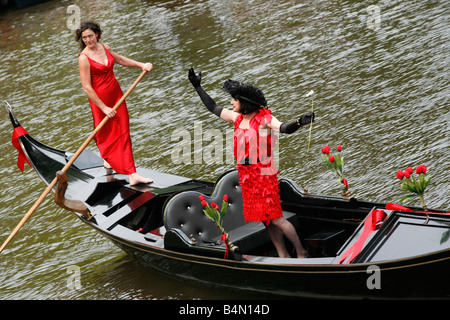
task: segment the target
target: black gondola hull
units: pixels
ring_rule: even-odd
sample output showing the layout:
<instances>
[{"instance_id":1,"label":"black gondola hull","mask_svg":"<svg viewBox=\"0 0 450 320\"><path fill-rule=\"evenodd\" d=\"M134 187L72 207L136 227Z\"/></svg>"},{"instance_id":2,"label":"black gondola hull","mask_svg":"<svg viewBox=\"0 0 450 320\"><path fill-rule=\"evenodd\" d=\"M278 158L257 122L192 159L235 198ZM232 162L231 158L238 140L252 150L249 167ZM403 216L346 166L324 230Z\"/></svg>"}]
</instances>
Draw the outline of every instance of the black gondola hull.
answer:
<instances>
[{"instance_id":1,"label":"black gondola hull","mask_svg":"<svg viewBox=\"0 0 450 320\"><path fill-rule=\"evenodd\" d=\"M216 192L222 179L215 183L195 180L139 168L156 179L154 185L132 187L127 184L127 177L109 172L102 165L103 161L90 151L82 154L68 171L69 185L66 194L69 198L81 201L92 214L92 218L73 212L83 222L109 239L120 248L146 266L175 278L217 288L249 292L260 296L354 299L375 299L450 298L450 240L450 215L441 211L435 211L428 224L424 224L425 216L419 213L406 213L386 210L389 215L378 230L365 240L364 245L354 262L347 264L339 264L339 257L361 237L363 222L375 208L382 208L385 204L303 194L295 183L288 179L280 179L280 190L283 208L295 221L299 234L312 236L302 238L313 257L308 259L280 259L263 253L271 248L263 246L242 252L242 259L223 259L224 245L206 242L205 235L212 230L201 229L198 235L187 235L177 243L169 243L168 234L172 231L183 232L178 229L187 227L182 223L177 227L170 226L165 214L175 198L188 193L220 197ZM46 146L26 134L19 138L22 149L41 179L48 184L71 157L70 153ZM268 242L263 228L255 231L257 241ZM8 105L12 123L15 128L20 125ZM183 210L191 210L189 203ZM417 244L411 239L420 239ZM406 232L406 237L400 232Z\"/></svg>"}]
</instances>

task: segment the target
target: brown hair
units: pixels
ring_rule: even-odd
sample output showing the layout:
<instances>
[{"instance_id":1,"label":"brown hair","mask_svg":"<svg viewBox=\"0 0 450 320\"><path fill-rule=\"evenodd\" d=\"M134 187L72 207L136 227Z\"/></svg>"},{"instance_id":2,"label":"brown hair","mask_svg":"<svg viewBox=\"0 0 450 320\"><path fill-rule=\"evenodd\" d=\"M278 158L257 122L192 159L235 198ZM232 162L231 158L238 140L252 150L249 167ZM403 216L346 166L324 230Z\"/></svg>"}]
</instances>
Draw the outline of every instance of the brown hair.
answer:
<instances>
[{"instance_id":1,"label":"brown hair","mask_svg":"<svg viewBox=\"0 0 450 320\"><path fill-rule=\"evenodd\" d=\"M80 25L80 26L75 32L75 41L79 42L79 47L81 52L86 46L83 40L82 39L82 33L87 30L89 29L93 31L97 36L97 41L100 39L102 31L99 24L93 21L83 21Z\"/></svg>"}]
</instances>

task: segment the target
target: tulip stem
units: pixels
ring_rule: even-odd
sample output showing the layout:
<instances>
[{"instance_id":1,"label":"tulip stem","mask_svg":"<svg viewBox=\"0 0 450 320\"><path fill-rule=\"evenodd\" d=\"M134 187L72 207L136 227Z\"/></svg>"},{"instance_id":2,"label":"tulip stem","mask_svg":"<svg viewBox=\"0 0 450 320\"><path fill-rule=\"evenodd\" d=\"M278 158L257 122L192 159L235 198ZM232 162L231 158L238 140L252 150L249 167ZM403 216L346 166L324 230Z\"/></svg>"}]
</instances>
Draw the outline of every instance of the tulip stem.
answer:
<instances>
[{"instance_id":1,"label":"tulip stem","mask_svg":"<svg viewBox=\"0 0 450 320\"><path fill-rule=\"evenodd\" d=\"M427 207L425 203L425 201L423 195L424 194L418 194L418 195L420 199L424 210L426 215L426 219L424 223L427 224L429 220L428 208Z\"/></svg>"},{"instance_id":2,"label":"tulip stem","mask_svg":"<svg viewBox=\"0 0 450 320\"><path fill-rule=\"evenodd\" d=\"M311 136L313 121L311 120L309 131L309 138L308 143L307 152L309 152L311 140ZM313 105L313 97L312 100L312 106L311 110L312 114L314 112Z\"/></svg>"}]
</instances>

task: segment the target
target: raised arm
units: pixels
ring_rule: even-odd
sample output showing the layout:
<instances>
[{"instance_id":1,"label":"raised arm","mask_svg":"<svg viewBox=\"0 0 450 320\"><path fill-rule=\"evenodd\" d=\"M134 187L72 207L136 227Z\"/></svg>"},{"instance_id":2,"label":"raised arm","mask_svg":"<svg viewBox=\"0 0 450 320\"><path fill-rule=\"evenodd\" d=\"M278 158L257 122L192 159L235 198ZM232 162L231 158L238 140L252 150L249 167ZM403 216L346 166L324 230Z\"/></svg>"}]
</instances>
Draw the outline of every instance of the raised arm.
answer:
<instances>
[{"instance_id":1,"label":"raised arm","mask_svg":"<svg viewBox=\"0 0 450 320\"><path fill-rule=\"evenodd\" d=\"M303 115L297 120L293 122L289 123L284 123L280 122L277 118L273 117L272 118L271 122L267 124L268 126L269 127L277 132L289 134L291 134L295 132L301 127L306 124L308 124L312 122L314 122L314 118L315 116L313 112L308 112Z\"/></svg>"},{"instance_id":2,"label":"raised arm","mask_svg":"<svg viewBox=\"0 0 450 320\"><path fill-rule=\"evenodd\" d=\"M204 90L201 85L201 71L197 76L194 70L195 69L191 68L188 73L188 77L191 83L200 97L202 101L208 110L217 116L228 122L234 122L234 121L238 115L237 113L219 106L216 103Z\"/></svg>"}]
</instances>

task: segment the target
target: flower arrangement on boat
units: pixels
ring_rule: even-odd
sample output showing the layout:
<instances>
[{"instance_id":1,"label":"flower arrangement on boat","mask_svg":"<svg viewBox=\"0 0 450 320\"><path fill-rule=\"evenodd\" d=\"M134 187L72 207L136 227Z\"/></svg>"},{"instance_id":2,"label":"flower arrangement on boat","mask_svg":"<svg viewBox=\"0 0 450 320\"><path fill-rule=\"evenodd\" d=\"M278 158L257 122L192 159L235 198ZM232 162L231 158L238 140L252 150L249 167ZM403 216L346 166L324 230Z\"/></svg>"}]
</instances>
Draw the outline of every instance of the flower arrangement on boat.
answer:
<instances>
[{"instance_id":1,"label":"flower arrangement on boat","mask_svg":"<svg viewBox=\"0 0 450 320\"><path fill-rule=\"evenodd\" d=\"M322 153L322 160L326 167L338 175L338 183L343 185L343 194L344 199L349 199L353 196L348 189L348 182L343 173L344 163L344 158L341 154L342 150L342 146L338 144L336 148L337 152L330 156L331 149L329 145L327 145L321 149Z\"/></svg>"},{"instance_id":2,"label":"flower arrangement on boat","mask_svg":"<svg viewBox=\"0 0 450 320\"><path fill-rule=\"evenodd\" d=\"M220 207L214 202L211 203L211 207L205 199L204 195L200 195L199 198L203 207L204 207L203 211L208 218L215 222L218 227L222 233L221 240L226 243L226 250L224 258L228 258L228 254L229 250L234 251L237 247L230 242L229 237L223 227L223 220L226 215L228 207L228 196L226 193L223 197L222 207Z\"/></svg>"},{"instance_id":3,"label":"flower arrangement on boat","mask_svg":"<svg viewBox=\"0 0 450 320\"><path fill-rule=\"evenodd\" d=\"M403 180L400 186L403 190L413 193L405 196L399 201L403 203L408 201L417 196L418 196L422 204L424 210L427 217L426 221L427 223L429 218L428 213L428 209L425 202L424 196L425 190L430 180L430 176L427 172L427 167L423 164L418 166L415 171L411 166L407 168L403 171L397 171L396 176L399 180ZM418 176L414 178L414 171Z\"/></svg>"}]
</instances>

